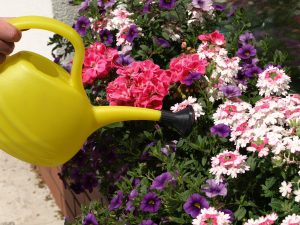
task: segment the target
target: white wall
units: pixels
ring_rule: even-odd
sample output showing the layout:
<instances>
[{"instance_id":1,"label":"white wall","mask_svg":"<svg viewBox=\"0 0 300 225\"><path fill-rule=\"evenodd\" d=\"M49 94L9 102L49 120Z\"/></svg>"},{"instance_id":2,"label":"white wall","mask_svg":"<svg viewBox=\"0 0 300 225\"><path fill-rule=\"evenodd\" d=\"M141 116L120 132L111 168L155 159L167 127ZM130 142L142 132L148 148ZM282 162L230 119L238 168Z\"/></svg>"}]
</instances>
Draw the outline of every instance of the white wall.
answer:
<instances>
[{"instance_id":1,"label":"white wall","mask_svg":"<svg viewBox=\"0 0 300 225\"><path fill-rule=\"evenodd\" d=\"M42 16L53 17L52 4L51 0L0 0L0 17L16 17L30 15L37 15ZM29 30L24 32L23 31L23 36L20 42L16 44L15 52L22 50L27 50L35 52L40 54L48 58L52 59L51 52L51 47L47 45L49 38L53 33L47 31L39 30Z\"/></svg>"}]
</instances>

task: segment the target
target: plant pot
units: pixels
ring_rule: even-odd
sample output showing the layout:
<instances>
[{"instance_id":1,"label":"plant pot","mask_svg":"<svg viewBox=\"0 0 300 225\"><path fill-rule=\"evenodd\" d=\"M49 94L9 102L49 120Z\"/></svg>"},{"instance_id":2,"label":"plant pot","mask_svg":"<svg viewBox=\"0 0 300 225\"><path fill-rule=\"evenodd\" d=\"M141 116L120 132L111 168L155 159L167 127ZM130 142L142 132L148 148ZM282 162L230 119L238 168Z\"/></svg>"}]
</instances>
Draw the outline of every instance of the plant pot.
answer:
<instances>
[{"instance_id":1,"label":"plant pot","mask_svg":"<svg viewBox=\"0 0 300 225\"><path fill-rule=\"evenodd\" d=\"M92 193L86 192L79 194L74 193L73 191L68 188L66 188L64 184L60 178L59 178L58 174L62 169L59 167L43 167L37 166L36 168L42 179L49 188L51 192L56 203L60 209L65 218L69 221L73 221L76 216L80 215L81 211L81 205L88 205L91 201L95 200L104 202L108 202L107 201L104 196L95 189Z\"/></svg>"}]
</instances>

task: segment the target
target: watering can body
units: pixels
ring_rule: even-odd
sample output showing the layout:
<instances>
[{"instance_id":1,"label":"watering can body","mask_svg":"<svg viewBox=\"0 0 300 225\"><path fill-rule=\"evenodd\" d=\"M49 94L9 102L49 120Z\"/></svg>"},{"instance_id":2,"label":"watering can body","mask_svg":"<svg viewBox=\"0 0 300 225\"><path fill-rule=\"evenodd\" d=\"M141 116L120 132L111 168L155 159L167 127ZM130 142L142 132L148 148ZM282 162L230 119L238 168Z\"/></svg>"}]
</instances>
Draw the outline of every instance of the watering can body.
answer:
<instances>
[{"instance_id":1,"label":"watering can body","mask_svg":"<svg viewBox=\"0 0 300 225\"><path fill-rule=\"evenodd\" d=\"M84 48L81 37L69 26L59 21L45 17L29 16L11 19L11 23L21 30L35 28L48 30L64 36L73 44L75 51L71 73L67 73L64 69L50 60L33 52L23 51L8 57L4 63L0 65L0 148L18 159L37 165L48 166L55 166L65 163L77 153L89 135L99 128L114 122L133 120L148 120L157 121L161 120L175 125L179 128L184 127L184 132L190 130L194 120L194 111L190 109L183 113L179 112L176 116L168 112L149 109L124 106L92 106L84 90L81 77Z\"/></svg>"}]
</instances>

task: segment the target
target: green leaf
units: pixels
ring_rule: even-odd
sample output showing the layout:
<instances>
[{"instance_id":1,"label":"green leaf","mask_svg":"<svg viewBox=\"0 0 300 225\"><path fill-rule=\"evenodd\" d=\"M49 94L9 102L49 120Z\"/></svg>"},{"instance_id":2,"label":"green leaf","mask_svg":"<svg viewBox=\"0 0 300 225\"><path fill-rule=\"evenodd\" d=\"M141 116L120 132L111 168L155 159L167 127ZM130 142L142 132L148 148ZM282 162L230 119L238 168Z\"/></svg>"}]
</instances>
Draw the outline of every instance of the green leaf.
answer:
<instances>
[{"instance_id":1,"label":"green leaf","mask_svg":"<svg viewBox=\"0 0 300 225\"><path fill-rule=\"evenodd\" d=\"M239 220L243 219L245 216L247 211L246 210L244 207L240 207L237 211L236 210L234 214L237 220Z\"/></svg>"},{"instance_id":2,"label":"green leaf","mask_svg":"<svg viewBox=\"0 0 300 225\"><path fill-rule=\"evenodd\" d=\"M185 224L186 220L185 222L185 219L176 217L169 217L171 223L172 222L179 224Z\"/></svg>"}]
</instances>

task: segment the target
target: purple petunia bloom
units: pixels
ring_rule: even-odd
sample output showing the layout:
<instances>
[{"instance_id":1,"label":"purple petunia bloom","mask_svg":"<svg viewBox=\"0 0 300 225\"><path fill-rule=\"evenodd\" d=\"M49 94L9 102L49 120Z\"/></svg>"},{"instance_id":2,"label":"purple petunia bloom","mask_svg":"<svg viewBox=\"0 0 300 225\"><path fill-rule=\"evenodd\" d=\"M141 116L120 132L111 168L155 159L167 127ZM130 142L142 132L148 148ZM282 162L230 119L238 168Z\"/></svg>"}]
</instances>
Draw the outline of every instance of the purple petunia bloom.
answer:
<instances>
[{"instance_id":1,"label":"purple petunia bloom","mask_svg":"<svg viewBox=\"0 0 300 225\"><path fill-rule=\"evenodd\" d=\"M112 44L113 40L113 36L111 32L109 30L105 29L101 30L99 34L100 36L101 42L108 46Z\"/></svg>"},{"instance_id":2,"label":"purple petunia bloom","mask_svg":"<svg viewBox=\"0 0 300 225\"><path fill-rule=\"evenodd\" d=\"M214 126L210 128L211 133L214 135L216 135L220 137L224 138L230 135L231 129L230 131L230 127L225 124L221 123L221 124L214 125Z\"/></svg>"},{"instance_id":3,"label":"purple petunia bloom","mask_svg":"<svg viewBox=\"0 0 300 225\"><path fill-rule=\"evenodd\" d=\"M117 60L116 61L117 64L122 66L126 66L133 62L135 60L129 55L120 54Z\"/></svg>"},{"instance_id":4,"label":"purple petunia bloom","mask_svg":"<svg viewBox=\"0 0 300 225\"><path fill-rule=\"evenodd\" d=\"M240 70L239 69L237 76L236 75L235 79L237 82L246 86L247 84L247 79L248 79L244 73Z\"/></svg>"},{"instance_id":5,"label":"purple petunia bloom","mask_svg":"<svg viewBox=\"0 0 300 225\"><path fill-rule=\"evenodd\" d=\"M139 194L137 190L135 189L133 189L129 194L128 198L130 199L128 200L132 200L136 198Z\"/></svg>"},{"instance_id":6,"label":"purple petunia bloom","mask_svg":"<svg viewBox=\"0 0 300 225\"><path fill-rule=\"evenodd\" d=\"M230 219L229 217L230 222L232 222L233 223L235 219L234 213L230 210L228 209L224 209L220 211L222 212L229 215Z\"/></svg>"},{"instance_id":7,"label":"purple petunia bloom","mask_svg":"<svg viewBox=\"0 0 300 225\"><path fill-rule=\"evenodd\" d=\"M106 9L113 6L114 5L116 1L114 0L98 0L98 6L102 8Z\"/></svg>"},{"instance_id":8,"label":"purple petunia bloom","mask_svg":"<svg viewBox=\"0 0 300 225\"><path fill-rule=\"evenodd\" d=\"M118 191L116 196L114 196L110 203L109 208L110 211L117 209L121 206L123 197L123 193L122 191Z\"/></svg>"},{"instance_id":9,"label":"purple petunia bloom","mask_svg":"<svg viewBox=\"0 0 300 225\"><path fill-rule=\"evenodd\" d=\"M92 213L88 213L84 219L82 224L85 225L98 225L97 219L96 218Z\"/></svg>"},{"instance_id":10,"label":"purple petunia bloom","mask_svg":"<svg viewBox=\"0 0 300 225\"><path fill-rule=\"evenodd\" d=\"M224 6L220 4L214 4L213 6L215 10L220 11L224 11L225 10L225 6Z\"/></svg>"},{"instance_id":11,"label":"purple petunia bloom","mask_svg":"<svg viewBox=\"0 0 300 225\"><path fill-rule=\"evenodd\" d=\"M222 86L220 89L220 91L222 91L225 97L229 98L233 98L241 96L241 92L240 88L234 85L229 85L225 86Z\"/></svg>"},{"instance_id":12,"label":"purple petunia bloom","mask_svg":"<svg viewBox=\"0 0 300 225\"><path fill-rule=\"evenodd\" d=\"M160 207L161 203L161 201L157 194L153 192L150 192L145 195L140 204L140 209L144 212L148 212L153 213L158 211Z\"/></svg>"},{"instance_id":13,"label":"purple petunia bloom","mask_svg":"<svg viewBox=\"0 0 300 225\"><path fill-rule=\"evenodd\" d=\"M74 28L75 28L75 29L81 36L85 36L86 34L87 29L89 28L91 23L89 19L88 18L84 16L80 16L77 21Z\"/></svg>"},{"instance_id":14,"label":"purple petunia bloom","mask_svg":"<svg viewBox=\"0 0 300 225\"><path fill-rule=\"evenodd\" d=\"M80 13L84 11L87 10L88 6L89 8L90 0L84 0L86 1L82 2L78 10L79 14Z\"/></svg>"},{"instance_id":15,"label":"purple petunia bloom","mask_svg":"<svg viewBox=\"0 0 300 225\"><path fill-rule=\"evenodd\" d=\"M160 8L165 9L170 9L174 8L176 4L176 0L160 0L159 5Z\"/></svg>"},{"instance_id":16,"label":"purple petunia bloom","mask_svg":"<svg viewBox=\"0 0 300 225\"><path fill-rule=\"evenodd\" d=\"M212 0L193 0L192 3L193 7L198 8L196 9L200 9L204 11L209 11L212 5Z\"/></svg>"},{"instance_id":17,"label":"purple petunia bloom","mask_svg":"<svg viewBox=\"0 0 300 225\"><path fill-rule=\"evenodd\" d=\"M171 181L173 177L172 177L171 173L167 172L165 172L158 176L154 179L151 186L150 185L150 190L156 189L157 190L163 190L165 187L167 183Z\"/></svg>"},{"instance_id":18,"label":"purple petunia bloom","mask_svg":"<svg viewBox=\"0 0 300 225\"><path fill-rule=\"evenodd\" d=\"M93 190L93 188L97 187L98 183L98 180L95 174L91 172L89 173L84 174L82 180L83 180L82 184L83 182L83 187L89 191L91 193Z\"/></svg>"},{"instance_id":19,"label":"purple petunia bloom","mask_svg":"<svg viewBox=\"0 0 300 225\"><path fill-rule=\"evenodd\" d=\"M246 44L244 45L240 48L239 48L237 52L237 56L241 58L242 59L248 59L256 55L256 50L253 46L249 44Z\"/></svg>"},{"instance_id":20,"label":"purple petunia bloom","mask_svg":"<svg viewBox=\"0 0 300 225\"><path fill-rule=\"evenodd\" d=\"M259 67L255 65L248 67L244 72L244 73L246 77L251 79L252 78L256 76L262 72L263 70Z\"/></svg>"},{"instance_id":21,"label":"purple petunia bloom","mask_svg":"<svg viewBox=\"0 0 300 225\"><path fill-rule=\"evenodd\" d=\"M182 81L185 85L189 86L193 84L192 83L196 80L199 80L201 77L203 75L197 72L190 72L188 76Z\"/></svg>"},{"instance_id":22,"label":"purple petunia bloom","mask_svg":"<svg viewBox=\"0 0 300 225\"><path fill-rule=\"evenodd\" d=\"M249 32L245 32L244 34L240 35L239 39L239 43L243 45L250 44L252 40L256 40L255 39L253 34Z\"/></svg>"},{"instance_id":23,"label":"purple petunia bloom","mask_svg":"<svg viewBox=\"0 0 300 225\"><path fill-rule=\"evenodd\" d=\"M151 4L153 1L154 0L147 0L144 4L143 13L146 14L150 12L150 8Z\"/></svg>"},{"instance_id":24,"label":"purple petunia bloom","mask_svg":"<svg viewBox=\"0 0 300 225\"><path fill-rule=\"evenodd\" d=\"M134 211L135 207L132 200L130 200L126 202L125 210L130 212Z\"/></svg>"},{"instance_id":25,"label":"purple petunia bloom","mask_svg":"<svg viewBox=\"0 0 300 225\"><path fill-rule=\"evenodd\" d=\"M169 48L171 45L170 44L166 39L162 38L155 38L154 41L157 45L163 48Z\"/></svg>"},{"instance_id":26,"label":"purple petunia bloom","mask_svg":"<svg viewBox=\"0 0 300 225\"><path fill-rule=\"evenodd\" d=\"M205 182L207 183L201 186L203 192L205 192L206 196L210 198L212 198L218 196L226 196L227 194L227 184L222 182L217 182L217 181L213 179L210 179Z\"/></svg>"},{"instance_id":27,"label":"purple petunia bloom","mask_svg":"<svg viewBox=\"0 0 300 225\"><path fill-rule=\"evenodd\" d=\"M132 182L133 187L138 187L140 185L141 181L139 178L134 178Z\"/></svg>"},{"instance_id":28,"label":"purple petunia bloom","mask_svg":"<svg viewBox=\"0 0 300 225\"><path fill-rule=\"evenodd\" d=\"M131 25L129 28L129 29L126 35L126 40L131 43L138 37L139 37L139 31L136 25Z\"/></svg>"},{"instance_id":29,"label":"purple petunia bloom","mask_svg":"<svg viewBox=\"0 0 300 225\"><path fill-rule=\"evenodd\" d=\"M158 225L151 220L152 219L146 219L148 220L144 220L138 225Z\"/></svg>"},{"instance_id":30,"label":"purple petunia bloom","mask_svg":"<svg viewBox=\"0 0 300 225\"><path fill-rule=\"evenodd\" d=\"M210 207L209 206L209 204L206 199L202 196L196 193L190 196L184 204L183 207L185 212L190 215L193 217L191 218L196 218L199 214L201 210L201 209Z\"/></svg>"}]
</instances>

